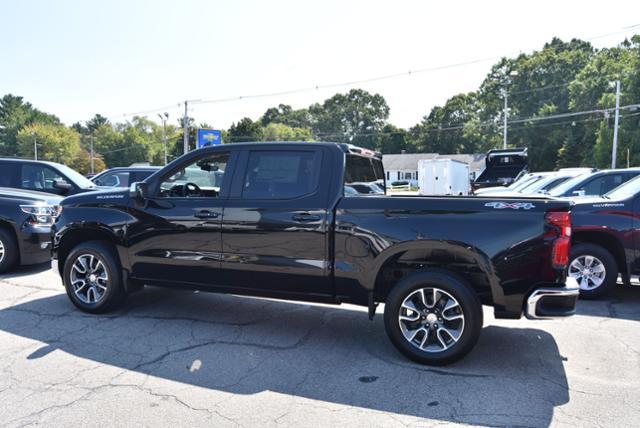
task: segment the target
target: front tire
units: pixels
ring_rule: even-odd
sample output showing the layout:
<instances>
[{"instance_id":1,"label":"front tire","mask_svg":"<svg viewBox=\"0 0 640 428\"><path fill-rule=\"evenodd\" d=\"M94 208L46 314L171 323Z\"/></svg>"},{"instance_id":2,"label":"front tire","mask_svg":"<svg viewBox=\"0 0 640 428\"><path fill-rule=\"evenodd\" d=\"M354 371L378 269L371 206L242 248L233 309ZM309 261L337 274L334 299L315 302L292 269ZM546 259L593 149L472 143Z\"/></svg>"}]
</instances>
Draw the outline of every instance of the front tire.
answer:
<instances>
[{"instance_id":1,"label":"front tire","mask_svg":"<svg viewBox=\"0 0 640 428\"><path fill-rule=\"evenodd\" d=\"M618 269L616 261L612 254L606 249L598 245L587 243L581 243L572 247L570 261L568 271L568 275L576 279L580 287L580 297L586 299L596 299L602 297L611 291L617 283Z\"/></svg>"},{"instance_id":2,"label":"front tire","mask_svg":"<svg viewBox=\"0 0 640 428\"><path fill-rule=\"evenodd\" d=\"M14 268L18 261L19 251L18 245L15 238L12 233L11 233L4 228L0 228L0 273L4 273Z\"/></svg>"},{"instance_id":3,"label":"front tire","mask_svg":"<svg viewBox=\"0 0 640 428\"><path fill-rule=\"evenodd\" d=\"M113 247L108 243L101 241L89 241L77 245L66 258L63 271L63 280L68 297L76 307L85 312L92 313L104 313L116 309L124 302L126 295L123 285L120 263Z\"/></svg>"},{"instance_id":4,"label":"front tire","mask_svg":"<svg viewBox=\"0 0 640 428\"><path fill-rule=\"evenodd\" d=\"M446 365L461 359L470 352L479 338L483 323L483 315L481 303L471 287L461 278L450 272L434 270L433 271L417 272L406 277L393 287L386 299L384 317L386 331L391 341L401 353L416 362L429 365Z\"/></svg>"}]
</instances>

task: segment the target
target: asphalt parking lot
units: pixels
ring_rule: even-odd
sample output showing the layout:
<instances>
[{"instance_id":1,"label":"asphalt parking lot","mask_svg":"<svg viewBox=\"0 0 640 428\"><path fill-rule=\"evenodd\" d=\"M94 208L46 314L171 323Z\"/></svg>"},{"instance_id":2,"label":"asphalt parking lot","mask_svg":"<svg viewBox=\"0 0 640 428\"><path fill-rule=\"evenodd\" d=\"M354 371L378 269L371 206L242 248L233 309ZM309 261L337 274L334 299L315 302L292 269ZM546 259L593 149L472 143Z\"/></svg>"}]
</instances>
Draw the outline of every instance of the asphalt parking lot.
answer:
<instances>
[{"instance_id":1,"label":"asphalt parking lot","mask_svg":"<svg viewBox=\"0 0 640 428\"><path fill-rule=\"evenodd\" d=\"M44 265L22 269L0 277L0 422L4 426L188 426L431 426L455 424L473 424L499 426L637 426L640 416L640 287L621 287L606 301L579 303L577 316L562 321L496 321L486 309L484 330L477 348L461 362L440 369L416 365L399 355L385 337L381 315L370 323L362 307L318 305L149 288L133 296L122 311L104 316L89 316L74 309L64 293L58 276Z\"/></svg>"}]
</instances>

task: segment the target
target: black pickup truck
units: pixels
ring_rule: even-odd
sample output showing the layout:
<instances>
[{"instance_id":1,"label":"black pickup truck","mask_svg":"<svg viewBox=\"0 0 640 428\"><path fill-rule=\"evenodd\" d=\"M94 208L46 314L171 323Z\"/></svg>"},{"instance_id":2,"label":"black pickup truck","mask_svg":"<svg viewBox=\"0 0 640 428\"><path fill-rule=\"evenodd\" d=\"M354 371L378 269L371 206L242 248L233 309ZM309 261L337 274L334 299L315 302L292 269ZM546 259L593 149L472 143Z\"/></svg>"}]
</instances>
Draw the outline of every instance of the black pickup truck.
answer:
<instances>
[{"instance_id":1,"label":"black pickup truck","mask_svg":"<svg viewBox=\"0 0 640 428\"><path fill-rule=\"evenodd\" d=\"M575 205L572 211L574 232L569 271L569 275L577 280L580 288L580 295L584 298L598 298L605 295L616 286L619 275L624 284L630 285L632 276L640 275L640 177L636 177L601 197L593 198L574 198Z\"/></svg>"},{"instance_id":2,"label":"black pickup truck","mask_svg":"<svg viewBox=\"0 0 640 428\"><path fill-rule=\"evenodd\" d=\"M83 311L97 313L117 308L129 293L149 285L338 304L344 302L368 307L372 318L378 303L385 302L384 323L391 341L403 354L423 364L446 364L463 357L477 342L483 323L482 304L493 306L496 318L540 318L573 315L578 294L577 283L566 276L570 245L570 201L523 199L364 196L344 197L344 185L385 179L380 155L354 146L331 143L245 143L199 149L182 156L131 189L94 192L68 197L54 226L53 252L70 301ZM203 180L203 171L211 176Z\"/></svg>"}]
</instances>

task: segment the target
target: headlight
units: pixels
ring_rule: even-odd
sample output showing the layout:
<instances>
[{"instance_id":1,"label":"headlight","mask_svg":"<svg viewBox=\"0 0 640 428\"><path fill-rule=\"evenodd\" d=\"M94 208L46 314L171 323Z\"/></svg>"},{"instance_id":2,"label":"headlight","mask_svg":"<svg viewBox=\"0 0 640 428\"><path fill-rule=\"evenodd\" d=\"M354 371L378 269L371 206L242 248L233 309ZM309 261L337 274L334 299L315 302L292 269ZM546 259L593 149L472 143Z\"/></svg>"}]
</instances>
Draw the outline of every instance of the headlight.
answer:
<instances>
[{"instance_id":1,"label":"headlight","mask_svg":"<svg viewBox=\"0 0 640 428\"><path fill-rule=\"evenodd\" d=\"M56 217L58 217L62 210L62 207L58 205L49 205L44 204L40 205L20 205L21 210L26 213L31 215L33 219L32 224L36 224L45 225L52 224Z\"/></svg>"}]
</instances>

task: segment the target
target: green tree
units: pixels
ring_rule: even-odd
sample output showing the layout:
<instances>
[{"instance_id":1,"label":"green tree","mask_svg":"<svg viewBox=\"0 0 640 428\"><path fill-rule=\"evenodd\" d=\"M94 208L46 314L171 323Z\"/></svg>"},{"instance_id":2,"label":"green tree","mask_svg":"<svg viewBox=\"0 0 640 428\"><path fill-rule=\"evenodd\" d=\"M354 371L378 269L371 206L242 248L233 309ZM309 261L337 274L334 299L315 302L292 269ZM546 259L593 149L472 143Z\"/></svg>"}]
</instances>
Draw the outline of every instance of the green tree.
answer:
<instances>
[{"instance_id":1,"label":"green tree","mask_svg":"<svg viewBox=\"0 0 640 428\"><path fill-rule=\"evenodd\" d=\"M250 118L245 117L236 123L233 123L226 134L226 141L230 143L244 142L261 141L263 140L263 136L264 130L260 123L252 121Z\"/></svg>"},{"instance_id":2,"label":"green tree","mask_svg":"<svg viewBox=\"0 0 640 428\"><path fill-rule=\"evenodd\" d=\"M260 120L261 125L266 127L268 125L272 123L278 123L286 125L293 128L311 128L311 118L308 109L301 109L295 110L289 105L283 104L279 104L278 107L269 108L263 115Z\"/></svg>"},{"instance_id":3,"label":"green tree","mask_svg":"<svg viewBox=\"0 0 640 428\"><path fill-rule=\"evenodd\" d=\"M56 116L45 113L35 108L29 102L24 102L23 97L6 94L0 100L0 155L13 156L18 154L17 139L18 132L24 127L35 123L50 124L59 124L60 122Z\"/></svg>"},{"instance_id":4,"label":"green tree","mask_svg":"<svg viewBox=\"0 0 640 428\"><path fill-rule=\"evenodd\" d=\"M346 94L337 94L321 103L310 106L309 111L312 122L312 129L316 137L322 141L346 142L365 147L375 149L378 134L384 126L389 116L389 108L383 96L378 94L373 94L361 89L352 89Z\"/></svg>"},{"instance_id":5,"label":"green tree","mask_svg":"<svg viewBox=\"0 0 640 428\"><path fill-rule=\"evenodd\" d=\"M263 141L313 141L311 130L307 128L294 128L281 123L271 123L263 128L262 137Z\"/></svg>"},{"instance_id":6,"label":"green tree","mask_svg":"<svg viewBox=\"0 0 640 428\"><path fill-rule=\"evenodd\" d=\"M449 154L458 153L472 153L478 150L481 143L481 137L469 132L468 128L464 125L478 119L478 113L480 108L476 93L469 93L456 95L448 100L443 107L437 106L432 109L429 115L423 118L422 122L412 128L411 133L413 141L420 152L428 152Z\"/></svg>"},{"instance_id":7,"label":"green tree","mask_svg":"<svg viewBox=\"0 0 640 428\"><path fill-rule=\"evenodd\" d=\"M38 152L38 159L52 161L66 164L70 164L74 158L78 155L81 150L80 143L80 136L77 131L60 124L35 123L26 126L19 131L17 135L17 152L21 157L34 158L34 140L36 141Z\"/></svg>"},{"instance_id":8,"label":"green tree","mask_svg":"<svg viewBox=\"0 0 640 428\"><path fill-rule=\"evenodd\" d=\"M378 141L376 143L376 149L385 154L396 154L404 152L409 153L414 153L417 151L417 147L412 140L410 135L407 131L392 124L386 124L382 129L378 137Z\"/></svg>"}]
</instances>

